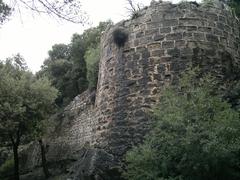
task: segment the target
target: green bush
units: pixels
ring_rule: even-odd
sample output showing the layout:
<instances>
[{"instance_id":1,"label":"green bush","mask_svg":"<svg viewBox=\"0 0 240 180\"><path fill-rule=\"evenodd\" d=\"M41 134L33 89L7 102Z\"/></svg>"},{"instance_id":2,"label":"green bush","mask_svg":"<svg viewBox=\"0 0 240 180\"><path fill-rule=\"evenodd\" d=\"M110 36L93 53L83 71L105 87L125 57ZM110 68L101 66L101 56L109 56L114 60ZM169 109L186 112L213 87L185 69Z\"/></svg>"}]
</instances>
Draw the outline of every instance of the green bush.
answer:
<instances>
[{"instance_id":1,"label":"green bush","mask_svg":"<svg viewBox=\"0 0 240 180\"><path fill-rule=\"evenodd\" d=\"M231 8L233 8L237 16L240 17L240 1L238 0L230 0L229 4Z\"/></svg>"},{"instance_id":2,"label":"green bush","mask_svg":"<svg viewBox=\"0 0 240 180\"><path fill-rule=\"evenodd\" d=\"M161 99L160 103L154 111L155 120L153 128L142 145L135 147L126 154L127 169L123 177L132 180L168 180L172 179L193 180L201 180L205 179L218 180L235 180L240 179L240 124L239 113L230 107L232 106L214 93L215 89L216 80L210 76L199 78L195 71L187 71L182 78L178 87L171 86L165 90Z\"/></svg>"},{"instance_id":3,"label":"green bush","mask_svg":"<svg viewBox=\"0 0 240 180\"><path fill-rule=\"evenodd\" d=\"M0 167L0 179L1 179L3 180L8 178L9 177L13 176L14 172L14 162L13 158L9 158L11 159L7 159Z\"/></svg>"},{"instance_id":4,"label":"green bush","mask_svg":"<svg viewBox=\"0 0 240 180\"><path fill-rule=\"evenodd\" d=\"M89 88L96 88L98 79L99 62L100 58L100 49L99 45L95 48L89 48L87 52L85 54L85 58L87 66L87 79L89 84L88 85Z\"/></svg>"}]
</instances>

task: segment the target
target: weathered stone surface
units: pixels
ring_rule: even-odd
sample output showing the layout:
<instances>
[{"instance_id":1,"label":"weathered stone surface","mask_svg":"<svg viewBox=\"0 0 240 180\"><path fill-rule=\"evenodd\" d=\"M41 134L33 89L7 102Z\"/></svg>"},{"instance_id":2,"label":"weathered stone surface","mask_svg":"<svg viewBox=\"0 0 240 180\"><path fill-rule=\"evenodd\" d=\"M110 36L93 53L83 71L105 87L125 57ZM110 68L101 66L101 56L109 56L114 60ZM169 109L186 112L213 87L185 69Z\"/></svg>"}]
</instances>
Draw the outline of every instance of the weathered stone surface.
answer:
<instances>
[{"instance_id":1,"label":"weathered stone surface","mask_svg":"<svg viewBox=\"0 0 240 180\"><path fill-rule=\"evenodd\" d=\"M120 179L120 175L117 168L117 164L115 161L115 157L101 149L83 149L83 151L84 151L82 156L81 161L76 161L73 165L69 171L70 177L74 180L79 180L84 179L82 180L88 179L93 180L91 179L103 180Z\"/></svg>"},{"instance_id":2,"label":"weathered stone surface","mask_svg":"<svg viewBox=\"0 0 240 180\"><path fill-rule=\"evenodd\" d=\"M149 7L143 10L138 18L127 21L123 21L108 29L103 35L101 45L101 58L99 68L99 76L95 100L95 93L86 92L78 96L57 118L57 125L53 133L46 139L47 149L47 158L53 174L63 174L70 178L84 180L91 179L120 179L115 167L121 167L121 160L126 151L134 145L142 142L144 135L148 132L151 122L148 116L149 110L159 102L159 98L164 87L176 82L180 73L190 64L202 66L207 72L212 70L222 77L231 74L234 64L239 64L239 23L228 9L220 3L213 6L204 6L186 2L176 5L165 2L155 2ZM27 160L24 167L26 173L41 165L36 155L38 151L36 146L29 149L33 149L25 156ZM125 29L128 34L128 38L123 47L114 43L112 34L115 28Z\"/></svg>"}]
</instances>

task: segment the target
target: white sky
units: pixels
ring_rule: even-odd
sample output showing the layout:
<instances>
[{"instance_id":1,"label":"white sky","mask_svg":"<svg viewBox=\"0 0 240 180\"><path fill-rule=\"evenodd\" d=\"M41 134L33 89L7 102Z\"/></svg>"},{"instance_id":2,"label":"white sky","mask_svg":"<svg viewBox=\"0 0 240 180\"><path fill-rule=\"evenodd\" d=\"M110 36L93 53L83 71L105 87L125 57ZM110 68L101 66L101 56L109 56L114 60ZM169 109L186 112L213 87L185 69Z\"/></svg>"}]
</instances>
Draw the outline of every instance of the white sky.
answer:
<instances>
[{"instance_id":1,"label":"white sky","mask_svg":"<svg viewBox=\"0 0 240 180\"><path fill-rule=\"evenodd\" d=\"M44 60L48 56L46 52L51 49L52 45L59 43L69 44L71 37L75 32L81 34L83 30L89 28L89 25L84 27L81 25L74 24L66 22L58 22L50 17L38 16L32 16L32 14L22 12L22 18L19 18L19 14L12 15L10 20L0 27L0 60L10 57L14 54L20 53L24 57L27 62L29 68L34 72L38 71ZM126 0L81 0L82 4L82 9L88 13L92 26L96 26L101 21L105 21L109 19L115 22L121 21L123 19L127 19L127 11L126 9L127 5ZM135 2L141 3L145 5L149 5L152 0L136 0ZM180 0L172 0L176 2Z\"/></svg>"}]
</instances>

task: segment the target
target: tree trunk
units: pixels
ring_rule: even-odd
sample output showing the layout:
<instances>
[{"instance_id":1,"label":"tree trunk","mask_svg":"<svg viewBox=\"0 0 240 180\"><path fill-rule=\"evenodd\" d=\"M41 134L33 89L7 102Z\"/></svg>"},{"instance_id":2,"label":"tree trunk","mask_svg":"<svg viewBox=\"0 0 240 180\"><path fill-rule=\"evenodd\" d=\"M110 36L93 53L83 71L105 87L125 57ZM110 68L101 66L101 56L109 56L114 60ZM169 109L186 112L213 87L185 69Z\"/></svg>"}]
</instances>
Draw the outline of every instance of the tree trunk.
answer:
<instances>
[{"instance_id":1,"label":"tree trunk","mask_svg":"<svg viewBox=\"0 0 240 180\"><path fill-rule=\"evenodd\" d=\"M47 165L46 156L45 147L43 143L42 139L39 139L38 141L40 146L41 152L42 166L44 174L46 178L46 179L50 177L50 174L48 170Z\"/></svg>"},{"instance_id":2,"label":"tree trunk","mask_svg":"<svg viewBox=\"0 0 240 180\"><path fill-rule=\"evenodd\" d=\"M18 145L14 143L12 146L13 146L14 161L14 180L19 180L19 166L18 151Z\"/></svg>"}]
</instances>

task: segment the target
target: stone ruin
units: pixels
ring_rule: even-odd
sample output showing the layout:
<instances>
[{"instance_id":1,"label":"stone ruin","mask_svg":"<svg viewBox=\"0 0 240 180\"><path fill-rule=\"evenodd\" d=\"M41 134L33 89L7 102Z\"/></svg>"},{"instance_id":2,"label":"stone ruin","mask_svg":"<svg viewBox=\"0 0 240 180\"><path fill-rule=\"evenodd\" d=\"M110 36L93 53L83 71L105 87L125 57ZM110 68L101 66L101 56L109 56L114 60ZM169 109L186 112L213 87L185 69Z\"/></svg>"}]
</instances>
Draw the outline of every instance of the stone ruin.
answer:
<instances>
[{"instance_id":1,"label":"stone ruin","mask_svg":"<svg viewBox=\"0 0 240 180\"><path fill-rule=\"evenodd\" d=\"M215 71L220 77L233 76L233 67L239 66L239 21L228 6L220 2L212 4L198 4L194 2L183 2L175 5L169 2L153 1L150 6L138 12L135 18L120 22L112 27L109 27L103 35L101 45L101 58L99 66L99 78L96 92L87 91L75 98L65 109L63 113L56 115L57 126L46 140L47 148L47 159L49 163L49 168L52 174L59 175L64 179L85 180L89 179L108 180L121 179L119 169L124 166L123 159L124 155L128 149L142 141L144 136L149 130L151 120L147 114L158 102L163 88L176 81L181 73L190 65L200 65L206 72ZM36 180L42 178L40 153L37 145L33 144L29 145L27 152L22 154L22 161L21 170L23 179L32 179Z\"/></svg>"}]
</instances>

